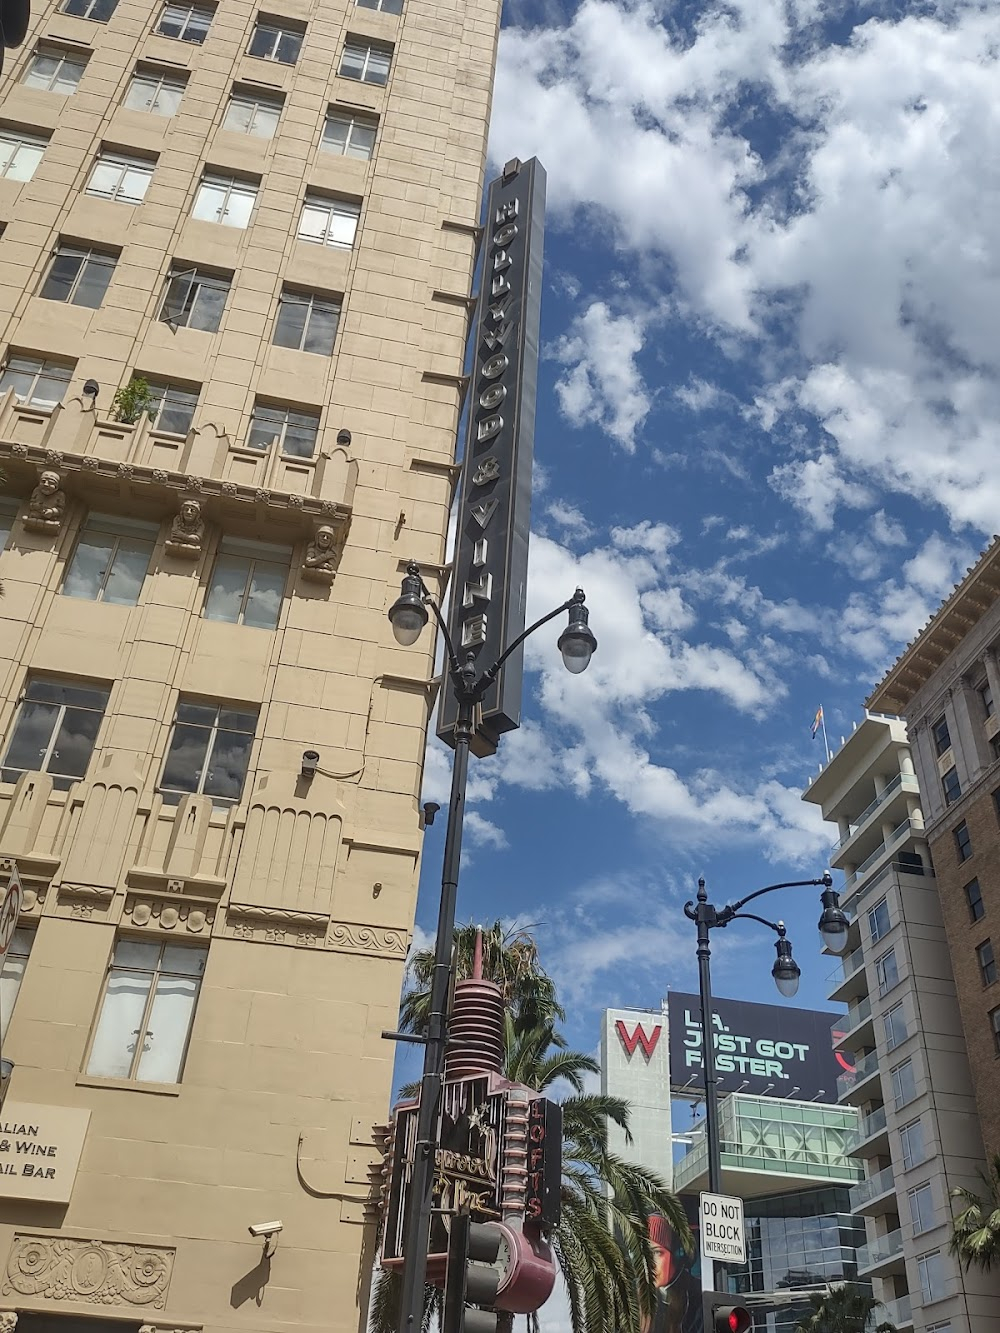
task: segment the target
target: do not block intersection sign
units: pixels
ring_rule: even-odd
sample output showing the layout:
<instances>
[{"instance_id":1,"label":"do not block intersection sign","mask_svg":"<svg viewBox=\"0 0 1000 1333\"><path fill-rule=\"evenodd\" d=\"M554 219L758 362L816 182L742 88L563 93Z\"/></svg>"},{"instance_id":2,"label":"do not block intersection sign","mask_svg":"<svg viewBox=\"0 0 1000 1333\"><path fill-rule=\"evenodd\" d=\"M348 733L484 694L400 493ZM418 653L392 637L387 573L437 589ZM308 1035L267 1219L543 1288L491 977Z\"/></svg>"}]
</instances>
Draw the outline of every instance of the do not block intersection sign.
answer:
<instances>
[{"instance_id":1,"label":"do not block intersection sign","mask_svg":"<svg viewBox=\"0 0 1000 1333\"><path fill-rule=\"evenodd\" d=\"M702 1259L734 1263L746 1263L746 1252L743 1202L742 1198L705 1192L700 1193L700 1246Z\"/></svg>"}]
</instances>

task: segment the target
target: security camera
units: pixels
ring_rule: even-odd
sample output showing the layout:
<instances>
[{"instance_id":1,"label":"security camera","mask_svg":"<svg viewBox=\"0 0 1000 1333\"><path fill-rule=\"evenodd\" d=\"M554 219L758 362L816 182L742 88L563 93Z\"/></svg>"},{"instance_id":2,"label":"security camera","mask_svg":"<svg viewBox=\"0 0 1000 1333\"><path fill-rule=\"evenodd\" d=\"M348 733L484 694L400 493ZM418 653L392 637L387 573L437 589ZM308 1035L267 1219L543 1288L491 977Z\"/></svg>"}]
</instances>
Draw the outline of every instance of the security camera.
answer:
<instances>
[{"instance_id":1,"label":"security camera","mask_svg":"<svg viewBox=\"0 0 1000 1333\"><path fill-rule=\"evenodd\" d=\"M266 1238L276 1235L282 1231L283 1227L283 1223L279 1220L254 1224L248 1227L249 1233L253 1236L259 1238L263 1237Z\"/></svg>"},{"instance_id":2,"label":"security camera","mask_svg":"<svg viewBox=\"0 0 1000 1333\"><path fill-rule=\"evenodd\" d=\"M318 751L309 749L303 752L301 763L301 776L304 778L312 778L315 774L317 770L320 756Z\"/></svg>"}]
</instances>

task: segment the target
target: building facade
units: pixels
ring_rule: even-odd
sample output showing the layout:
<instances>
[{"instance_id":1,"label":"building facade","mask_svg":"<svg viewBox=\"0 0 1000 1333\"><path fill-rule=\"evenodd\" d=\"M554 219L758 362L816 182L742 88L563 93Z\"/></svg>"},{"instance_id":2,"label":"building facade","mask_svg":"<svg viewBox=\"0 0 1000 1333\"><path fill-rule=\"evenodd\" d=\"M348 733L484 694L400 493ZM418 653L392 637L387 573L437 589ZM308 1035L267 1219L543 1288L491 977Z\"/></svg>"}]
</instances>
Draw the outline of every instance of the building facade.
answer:
<instances>
[{"instance_id":1,"label":"building facade","mask_svg":"<svg viewBox=\"0 0 1000 1333\"><path fill-rule=\"evenodd\" d=\"M962 1043L962 1028L921 801L906 725L897 718L867 715L803 793L838 828L839 840L830 863L845 873L842 905L852 921L848 949L831 976L830 999L848 1004L846 1015L833 1026L833 1042L851 1066L838 1079L839 1102L862 1112L849 1149L864 1168L864 1178L852 1190L851 1206L868 1233L857 1264L900 1328L971 1333L1000 1327L995 1281L974 1272L966 1275L949 1251L952 1187L977 1187L984 1157L969 1065Z\"/></svg>"},{"instance_id":2,"label":"building facade","mask_svg":"<svg viewBox=\"0 0 1000 1333\"><path fill-rule=\"evenodd\" d=\"M905 716L923 796L927 836L934 867L987 1158L1000 1151L1000 993L996 955L1000 956L1000 722L995 701L1000 699L1000 601L1000 541L995 540L876 688L868 705Z\"/></svg>"},{"instance_id":3,"label":"building facade","mask_svg":"<svg viewBox=\"0 0 1000 1333\"><path fill-rule=\"evenodd\" d=\"M625 1098L630 1104L630 1135L613 1123L608 1126L608 1147L624 1160L633 1161L655 1171L668 1186L672 1184L673 1156L670 1130L671 1116L668 1013L665 1003L660 1010L610 1009L604 1011L600 1049L602 1094Z\"/></svg>"},{"instance_id":4,"label":"building facade","mask_svg":"<svg viewBox=\"0 0 1000 1333\"><path fill-rule=\"evenodd\" d=\"M809 1310L808 1291L824 1291L832 1284L859 1280L859 1253L865 1241L864 1224L851 1211L851 1186L860 1179L861 1169L847 1151L860 1119L855 1108L732 1092L720 1102L719 1126L723 1191L743 1198L747 1254L746 1263L716 1267L716 1287L742 1296L754 1313L755 1327L770 1333L792 1333ZM698 1193L708 1188L706 1125L702 1118L686 1133L686 1153L675 1163L675 1187L682 1197L689 1196L691 1213L696 1213Z\"/></svg>"},{"instance_id":5,"label":"building facade","mask_svg":"<svg viewBox=\"0 0 1000 1333\"><path fill-rule=\"evenodd\" d=\"M8 58L0 98L0 465L3 475L0 869L20 871L26 905L3 971L4 1052L16 1065L0 1127L0 1317L6 1332L95 1330L356 1329L364 1322L374 1242L375 1125L387 1119L399 987L414 911L421 836L418 796L432 686L432 636L400 650L385 617L410 558L440 592L499 14L496 0L393 0L158 2L151 0L38 0L26 45Z\"/></svg>"}]
</instances>

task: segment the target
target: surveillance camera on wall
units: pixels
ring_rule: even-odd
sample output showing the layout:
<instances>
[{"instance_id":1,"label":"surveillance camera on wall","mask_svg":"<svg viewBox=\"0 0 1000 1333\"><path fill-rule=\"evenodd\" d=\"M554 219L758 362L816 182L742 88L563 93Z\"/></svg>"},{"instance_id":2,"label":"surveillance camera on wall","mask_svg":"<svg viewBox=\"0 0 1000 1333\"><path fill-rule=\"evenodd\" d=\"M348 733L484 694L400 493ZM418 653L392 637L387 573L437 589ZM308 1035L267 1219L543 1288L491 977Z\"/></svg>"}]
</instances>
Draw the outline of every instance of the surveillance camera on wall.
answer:
<instances>
[{"instance_id":1,"label":"surveillance camera on wall","mask_svg":"<svg viewBox=\"0 0 1000 1333\"><path fill-rule=\"evenodd\" d=\"M303 752L301 763L301 776L304 778L310 778L314 776L318 767L320 756L318 751L309 749Z\"/></svg>"},{"instance_id":2,"label":"surveillance camera on wall","mask_svg":"<svg viewBox=\"0 0 1000 1333\"><path fill-rule=\"evenodd\" d=\"M276 1235L282 1231L283 1227L283 1223L279 1220L254 1224L248 1227L249 1233L253 1236L259 1238L263 1237L266 1238Z\"/></svg>"}]
</instances>

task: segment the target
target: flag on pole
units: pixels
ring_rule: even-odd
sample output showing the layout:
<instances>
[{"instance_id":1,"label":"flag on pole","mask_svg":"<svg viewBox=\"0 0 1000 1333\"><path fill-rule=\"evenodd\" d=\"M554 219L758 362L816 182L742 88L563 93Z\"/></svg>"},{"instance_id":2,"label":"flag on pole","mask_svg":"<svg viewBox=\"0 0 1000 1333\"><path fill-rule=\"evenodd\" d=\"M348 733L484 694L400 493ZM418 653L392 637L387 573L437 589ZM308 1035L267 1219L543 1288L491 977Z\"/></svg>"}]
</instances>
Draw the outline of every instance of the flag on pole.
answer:
<instances>
[{"instance_id":1,"label":"flag on pole","mask_svg":"<svg viewBox=\"0 0 1000 1333\"><path fill-rule=\"evenodd\" d=\"M811 738L815 739L817 732L823 724L824 718L822 705L820 705L813 720L811 731Z\"/></svg>"}]
</instances>

